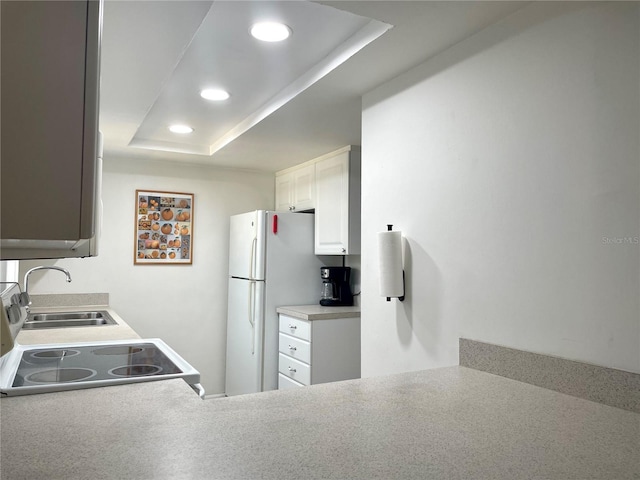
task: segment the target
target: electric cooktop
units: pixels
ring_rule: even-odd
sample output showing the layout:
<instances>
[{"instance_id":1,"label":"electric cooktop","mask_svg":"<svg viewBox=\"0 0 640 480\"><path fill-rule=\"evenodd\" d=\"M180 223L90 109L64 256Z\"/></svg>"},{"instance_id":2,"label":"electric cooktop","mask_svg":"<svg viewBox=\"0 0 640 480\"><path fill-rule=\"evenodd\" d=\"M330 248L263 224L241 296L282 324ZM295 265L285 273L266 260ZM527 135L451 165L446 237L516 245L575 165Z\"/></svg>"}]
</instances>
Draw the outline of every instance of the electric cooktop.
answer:
<instances>
[{"instance_id":1,"label":"electric cooktop","mask_svg":"<svg viewBox=\"0 0 640 480\"><path fill-rule=\"evenodd\" d=\"M12 384L13 387L28 385L38 385L52 383L61 383L93 379L98 380L168 374L183 373L156 345L149 343L140 343L132 345L84 346L73 348L36 349L24 352Z\"/></svg>"},{"instance_id":2,"label":"electric cooktop","mask_svg":"<svg viewBox=\"0 0 640 480\"><path fill-rule=\"evenodd\" d=\"M17 345L3 360L0 378L0 390L3 395L8 396L69 390L173 378L181 378L194 387L200 380L199 372L184 360L160 339L145 339L105 342L38 345Z\"/></svg>"}]
</instances>

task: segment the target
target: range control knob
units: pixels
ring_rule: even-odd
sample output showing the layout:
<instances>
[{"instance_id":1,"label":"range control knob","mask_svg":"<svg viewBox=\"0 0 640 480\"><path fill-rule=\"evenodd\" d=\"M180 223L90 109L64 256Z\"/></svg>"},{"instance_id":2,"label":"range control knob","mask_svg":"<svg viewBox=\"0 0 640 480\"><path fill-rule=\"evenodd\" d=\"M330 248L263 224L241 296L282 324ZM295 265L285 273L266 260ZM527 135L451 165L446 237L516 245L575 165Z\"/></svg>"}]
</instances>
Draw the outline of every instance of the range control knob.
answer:
<instances>
[{"instance_id":1,"label":"range control knob","mask_svg":"<svg viewBox=\"0 0 640 480\"><path fill-rule=\"evenodd\" d=\"M29 294L26 292L21 292L19 295L19 305L23 307L31 305L31 300Z\"/></svg>"},{"instance_id":2,"label":"range control knob","mask_svg":"<svg viewBox=\"0 0 640 480\"><path fill-rule=\"evenodd\" d=\"M26 292L21 292L17 294L15 294L11 297L11 301L23 307L31 305L30 295Z\"/></svg>"}]
</instances>

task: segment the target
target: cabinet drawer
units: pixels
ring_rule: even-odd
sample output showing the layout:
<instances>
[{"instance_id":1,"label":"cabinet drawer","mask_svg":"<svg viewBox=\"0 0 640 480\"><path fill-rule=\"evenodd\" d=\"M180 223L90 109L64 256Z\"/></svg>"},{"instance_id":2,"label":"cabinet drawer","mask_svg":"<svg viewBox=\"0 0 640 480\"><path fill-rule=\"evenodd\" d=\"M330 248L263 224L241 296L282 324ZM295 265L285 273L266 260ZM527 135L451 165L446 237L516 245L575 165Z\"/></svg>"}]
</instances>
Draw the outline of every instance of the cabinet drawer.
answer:
<instances>
[{"instance_id":1,"label":"cabinet drawer","mask_svg":"<svg viewBox=\"0 0 640 480\"><path fill-rule=\"evenodd\" d=\"M309 341L311 340L310 335L311 327L310 322L280 314L279 319L279 331L285 333L294 337Z\"/></svg>"},{"instance_id":2,"label":"cabinet drawer","mask_svg":"<svg viewBox=\"0 0 640 480\"><path fill-rule=\"evenodd\" d=\"M289 378L281 373L278 373L278 389L283 390L295 388L304 387L304 385Z\"/></svg>"},{"instance_id":3,"label":"cabinet drawer","mask_svg":"<svg viewBox=\"0 0 640 480\"><path fill-rule=\"evenodd\" d=\"M291 357L306 363L310 365L310 343L305 340L298 339L283 333L279 333L279 351Z\"/></svg>"},{"instance_id":4,"label":"cabinet drawer","mask_svg":"<svg viewBox=\"0 0 640 480\"><path fill-rule=\"evenodd\" d=\"M279 356L279 372L284 375L304 385L310 385L310 366L280 353Z\"/></svg>"}]
</instances>

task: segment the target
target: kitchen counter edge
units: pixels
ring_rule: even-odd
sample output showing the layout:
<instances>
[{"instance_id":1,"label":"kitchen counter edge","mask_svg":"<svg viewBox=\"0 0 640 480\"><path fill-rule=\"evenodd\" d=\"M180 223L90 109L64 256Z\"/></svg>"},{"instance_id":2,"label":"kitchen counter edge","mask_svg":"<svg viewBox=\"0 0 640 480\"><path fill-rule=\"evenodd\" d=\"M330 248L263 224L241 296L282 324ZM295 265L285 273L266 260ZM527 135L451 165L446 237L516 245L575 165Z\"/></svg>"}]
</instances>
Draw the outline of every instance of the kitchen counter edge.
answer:
<instances>
[{"instance_id":1,"label":"kitchen counter edge","mask_svg":"<svg viewBox=\"0 0 640 480\"><path fill-rule=\"evenodd\" d=\"M356 318L360 317L360 306L343 306L327 307L316 304L312 305L282 306L276 309L277 313L308 321L347 318Z\"/></svg>"}]
</instances>

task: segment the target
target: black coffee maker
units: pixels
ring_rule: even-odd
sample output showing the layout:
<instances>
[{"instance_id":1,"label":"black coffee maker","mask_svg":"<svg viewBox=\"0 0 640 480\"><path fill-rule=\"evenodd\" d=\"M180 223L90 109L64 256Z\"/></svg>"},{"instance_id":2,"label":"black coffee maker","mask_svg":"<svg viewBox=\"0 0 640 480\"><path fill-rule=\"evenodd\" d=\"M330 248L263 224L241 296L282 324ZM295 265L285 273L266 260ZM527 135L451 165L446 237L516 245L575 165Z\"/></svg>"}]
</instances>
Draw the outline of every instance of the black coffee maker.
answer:
<instances>
[{"instance_id":1,"label":"black coffee maker","mask_svg":"<svg viewBox=\"0 0 640 480\"><path fill-rule=\"evenodd\" d=\"M323 281L321 298L319 303L323 306L353 306L353 295L350 286L350 281L351 267L326 267L321 267L321 277Z\"/></svg>"}]
</instances>

